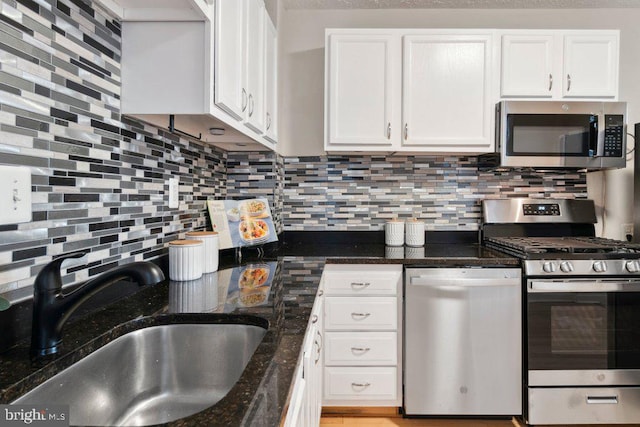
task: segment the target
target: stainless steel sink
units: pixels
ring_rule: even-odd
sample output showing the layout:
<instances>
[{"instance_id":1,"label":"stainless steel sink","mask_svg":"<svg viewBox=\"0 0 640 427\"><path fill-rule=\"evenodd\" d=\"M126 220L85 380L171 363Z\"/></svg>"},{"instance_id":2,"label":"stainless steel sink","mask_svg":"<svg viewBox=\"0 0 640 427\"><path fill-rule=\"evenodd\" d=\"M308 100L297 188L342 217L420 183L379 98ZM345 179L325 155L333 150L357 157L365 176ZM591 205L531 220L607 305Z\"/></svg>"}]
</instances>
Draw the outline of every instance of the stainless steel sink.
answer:
<instances>
[{"instance_id":1,"label":"stainless steel sink","mask_svg":"<svg viewBox=\"0 0 640 427\"><path fill-rule=\"evenodd\" d=\"M263 327L238 324L171 324L141 329L121 336L53 377L15 401L14 404L70 404L70 424L75 425L125 425L140 426L164 423L191 415L213 405L225 396L239 379L247 364L266 332Z\"/></svg>"}]
</instances>

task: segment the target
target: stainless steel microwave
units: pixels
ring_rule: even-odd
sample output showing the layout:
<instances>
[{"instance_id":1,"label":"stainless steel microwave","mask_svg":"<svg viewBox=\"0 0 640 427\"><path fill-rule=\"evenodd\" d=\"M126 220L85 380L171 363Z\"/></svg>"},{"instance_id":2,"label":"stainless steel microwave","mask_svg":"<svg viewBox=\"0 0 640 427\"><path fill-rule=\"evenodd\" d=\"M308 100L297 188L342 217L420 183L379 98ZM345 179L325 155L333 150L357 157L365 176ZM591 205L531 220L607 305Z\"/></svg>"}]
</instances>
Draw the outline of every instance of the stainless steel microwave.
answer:
<instances>
[{"instance_id":1,"label":"stainless steel microwave","mask_svg":"<svg viewBox=\"0 0 640 427\"><path fill-rule=\"evenodd\" d=\"M496 105L496 152L479 156L479 167L548 168L570 168L591 170L613 168L624 168L626 164L626 114L627 106L624 102L542 101L502 101Z\"/></svg>"}]
</instances>

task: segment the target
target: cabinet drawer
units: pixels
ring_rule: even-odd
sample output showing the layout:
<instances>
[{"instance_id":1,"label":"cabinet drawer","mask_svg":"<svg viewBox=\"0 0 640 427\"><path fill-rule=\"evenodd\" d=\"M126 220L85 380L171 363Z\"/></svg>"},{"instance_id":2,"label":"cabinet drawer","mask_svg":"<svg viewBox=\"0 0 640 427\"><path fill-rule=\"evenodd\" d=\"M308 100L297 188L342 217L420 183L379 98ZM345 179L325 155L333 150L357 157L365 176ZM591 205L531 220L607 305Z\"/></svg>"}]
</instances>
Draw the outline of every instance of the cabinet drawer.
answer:
<instances>
[{"instance_id":1,"label":"cabinet drawer","mask_svg":"<svg viewBox=\"0 0 640 427\"><path fill-rule=\"evenodd\" d=\"M342 365L357 366L396 366L398 357L397 345L397 332L327 332L325 336L324 358L326 366L338 366Z\"/></svg>"},{"instance_id":2,"label":"cabinet drawer","mask_svg":"<svg viewBox=\"0 0 640 427\"><path fill-rule=\"evenodd\" d=\"M327 367L325 370L325 385L324 400L349 400L392 400L397 398L397 369L394 367Z\"/></svg>"},{"instance_id":3,"label":"cabinet drawer","mask_svg":"<svg viewBox=\"0 0 640 427\"><path fill-rule=\"evenodd\" d=\"M397 330L397 298L393 297L373 297L365 298L343 297L327 297L325 301L325 330Z\"/></svg>"},{"instance_id":4,"label":"cabinet drawer","mask_svg":"<svg viewBox=\"0 0 640 427\"><path fill-rule=\"evenodd\" d=\"M402 266L396 265L334 265L330 264L325 267L324 274L324 281L325 291L327 295L343 295L347 296L366 295L372 296L381 295L397 295L402 278Z\"/></svg>"}]
</instances>

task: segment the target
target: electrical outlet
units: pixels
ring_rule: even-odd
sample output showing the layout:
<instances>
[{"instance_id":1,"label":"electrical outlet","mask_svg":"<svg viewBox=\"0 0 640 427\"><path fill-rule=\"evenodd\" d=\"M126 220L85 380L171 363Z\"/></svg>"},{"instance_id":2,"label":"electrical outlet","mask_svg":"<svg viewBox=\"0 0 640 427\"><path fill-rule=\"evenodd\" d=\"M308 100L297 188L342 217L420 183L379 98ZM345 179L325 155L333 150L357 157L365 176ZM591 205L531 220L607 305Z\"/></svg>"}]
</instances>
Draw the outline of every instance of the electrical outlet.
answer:
<instances>
[{"instance_id":1,"label":"electrical outlet","mask_svg":"<svg viewBox=\"0 0 640 427\"><path fill-rule=\"evenodd\" d=\"M174 209L179 208L179 180L176 176L176 178L171 178L168 180L169 196L169 208Z\"/></svg>"},{"instance_id":2,"label":"electrical outlet","mask_svg":"<svg viewBox=\"0 0 640 427\"><path fill-rule=\"evenodd\" d=\"M3 206L0 210L0 225L9 224L14 224L28 222L32 221L31 190L31 173L30 169L26 167L10 166L0 166L0 206Z\"/></svg>"},{"instance_id":3,"label":"electrical outlet","mask_svg":"<svg viewBox=\"0 0 640 427\"><path fill-rule=\"evenodd\" d=\"M624 223L623 225L622 223L623 234L624 238L628 241L634 240L633 239L633 224L629 223Z\"/></svg>"}]
</instances>

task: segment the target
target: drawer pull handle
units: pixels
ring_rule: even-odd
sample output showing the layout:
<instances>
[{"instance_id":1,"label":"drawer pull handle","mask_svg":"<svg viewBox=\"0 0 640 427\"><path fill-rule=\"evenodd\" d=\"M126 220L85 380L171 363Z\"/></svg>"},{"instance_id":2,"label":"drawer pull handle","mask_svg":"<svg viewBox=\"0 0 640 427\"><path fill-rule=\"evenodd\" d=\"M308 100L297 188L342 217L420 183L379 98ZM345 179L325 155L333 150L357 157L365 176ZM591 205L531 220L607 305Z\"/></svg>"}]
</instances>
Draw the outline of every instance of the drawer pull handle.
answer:
<instances>
[{"instance_id":1,"label":"drawer pull handle","mask_svg":"<svg viewBox=\"0 0 640 427\"><path fill-rule=\"evenodd\" d=\"M371 384L367 382L368 383L356 383L352 382L352 387L360 387L365 388L370 386Z\"/></svg>"},{"instance_id":2,"label":"drawer pull handle","mask_svg":"<svg viewBox=\"0 0 640 427\"><path fill-rule=\"evenodd\" d=\"M352 317L366 318L370 316L372 314L370 313L351 313Z\"/></svg>"},{"instance_id":3,"label":"drawer pull handle","mask_svg":"<svg viewBox=\"0 0 640 427\"><path fill-rule=\"evenodd\" d=\"M364 353L370 351L370 348L355 347L351 347L352 352L360 352Z\"/></svg>"},{"instance_id":4,"label":"drawer pull handle","mask_svg":"<svg viewBox=\"0 0 640 427\"><path fill-rule=\"evenodd\" d=\"M618 404L618 396L613 395L615 396L586 396L586 400L587 404Z\"/></svg>"},{"instance_id":5,"label":"drawer pull handle","mask_svg":"<svg viewBox=\"0 0 640 427\"><path fill-rule=\"evenodd\" d=\"M354 288L365 288L371 285L370 284L369 282L352 282L351 285Z\"/></svg>"}]
</instances>

